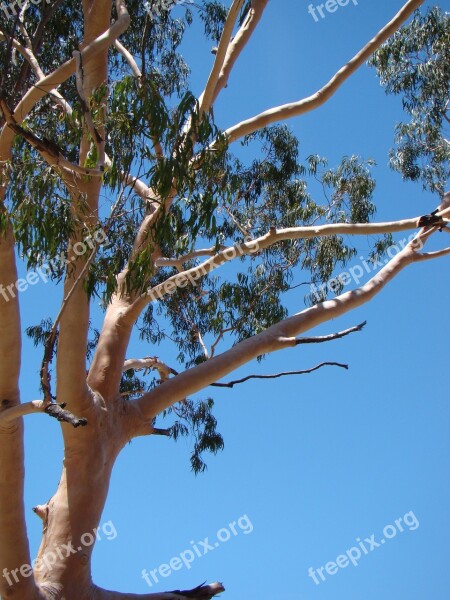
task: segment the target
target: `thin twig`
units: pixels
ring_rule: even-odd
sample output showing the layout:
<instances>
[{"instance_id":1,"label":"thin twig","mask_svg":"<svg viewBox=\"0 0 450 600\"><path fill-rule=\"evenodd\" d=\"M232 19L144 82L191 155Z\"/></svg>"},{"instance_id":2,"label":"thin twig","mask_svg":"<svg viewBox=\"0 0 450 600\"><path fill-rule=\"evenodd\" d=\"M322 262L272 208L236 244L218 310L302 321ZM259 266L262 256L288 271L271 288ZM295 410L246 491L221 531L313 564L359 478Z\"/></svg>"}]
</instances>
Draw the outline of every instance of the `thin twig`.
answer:
<instances>
[{"instance_id":1,"label":"thin twig","mask_svg":"<svg viewBox=\"0 0 450 600\"><path fill-rule=\"evenodd\" d=\"M296 339L296 345L314 343L321 343L326 342L344 337L354 332L361 331L367 323L367 320L358 325L337 333L321 336L305 337L301 337Z\"/></svg>"},{"instance_id":2,"label":"thin twig","mask_svg":"<svg viewBox=\"0 0 450 600\"><path fill-rule=\"evenodd\" d=\"M349 370L348 369L348 365L340 363L334 362L323 362L310 369L303 370L283 372L275 374L265 375L249 375L241 379L240 379L225 383L212 383L209 385L216 387L232 388L236 385L247 381L251 379L273 379L278 378L289 375L295 375L308 374L317 370L325 366L335 366Z\"/></svg>"}]
</instances>

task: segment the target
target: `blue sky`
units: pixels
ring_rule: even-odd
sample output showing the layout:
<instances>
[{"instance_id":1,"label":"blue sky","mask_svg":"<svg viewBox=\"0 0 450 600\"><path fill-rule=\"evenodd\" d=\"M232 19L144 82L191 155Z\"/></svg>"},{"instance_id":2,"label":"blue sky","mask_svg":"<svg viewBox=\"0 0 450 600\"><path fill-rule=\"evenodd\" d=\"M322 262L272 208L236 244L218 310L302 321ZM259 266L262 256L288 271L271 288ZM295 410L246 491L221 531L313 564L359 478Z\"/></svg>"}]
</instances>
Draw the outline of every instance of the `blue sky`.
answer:
<instances>
[{"instance_id":1,"label":"blue sky","mask_svg":"<svg viewBox=\"0 0 450 600\"><path fill-rule=\"evenodd\" d=\"M305 376L271 381L251 381L231 390L214 390L217 417L225 440L225 452L208 460L209 471L195 478L189 468L190 443L159 438L137 439L124 449L116 465L102 522L112 521L118 536L113 540L102 539L94 551L94 581L108 588L139 593L191 587L205 581L224 581L227 600L287 598L291 600L399 600L447 599L450 582L448 537L450 532L448 471L450 466L448 427L450 408L445 378L448 366L449 320L445 318L450 299L447 276L449 258L413 266L402 273L369 304L315 331L328 334L367 320L365 331L326 345L298 348L272 355L259 364L248 365L236 375L308 368L324 360L349 363L349 371L333 368ZM315 23L304 0L271 0L256 36L243 54L215 109L216 121L224 128L271 106L302 98L318 89L384 25L404 3L399 1L358 0ZM400 98L386 97L373 69L363 67L320 109L288 123L300 140L300 155L322 154L336 165L344 154L375 158L377 220L390 220L428 213L439 200L389 170L386 156L392 143L394 126L402 117ZM42 527L30 508L49 500L59 481L62 452L61 437L57 423L40 417L26 418L27 469L26 493L32 554L37 553ZM307 569L319 569L346 552L373 535L379 544L384 528L402 517L407 524L393 538L361 555L357 566L350 564L316 585ZM22 294L23 328L55 313L61 291L40 283ZM149 587L140 573L155 570L207 538L218 546ZM184 50L193 70L193 90L199 93L212 65L211 44L194 36ZM38 397L38 370L41 357L26 340L22 373L23 401ZM128 356L156 355L157 349L145 347L135 335ZM288 296L292 313L304 308L304 288L298 288ZM358 256L367 256L370 241L357 239ZM227 529L231 540L218 542L217 531ZM169 362L175 353L169 349L164 358Z\"/></svg>"}]
</instances>

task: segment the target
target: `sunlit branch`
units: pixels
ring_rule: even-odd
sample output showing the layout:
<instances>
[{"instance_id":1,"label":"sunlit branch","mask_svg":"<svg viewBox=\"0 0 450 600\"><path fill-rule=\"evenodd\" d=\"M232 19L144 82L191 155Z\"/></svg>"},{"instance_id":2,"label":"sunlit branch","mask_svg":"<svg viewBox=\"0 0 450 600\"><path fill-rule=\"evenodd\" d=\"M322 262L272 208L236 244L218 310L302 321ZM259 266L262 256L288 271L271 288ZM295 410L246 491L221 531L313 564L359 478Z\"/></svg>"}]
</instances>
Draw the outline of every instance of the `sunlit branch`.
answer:
<instances>
[{"instance_id":1,"label":"sunlit branch","mask_svg":"<svg viewBox=\"0 0 450 600\"><path fill-rule=\"evenodd\" d=\"M24 416L39 413L46 414L59 420L70 424L74 427L85 426L87 423L86 419L77 417L70 412L66 410L64 404L49 404L44 400L34 400L29 402L13 406L5 409L0 412L0 426L5 426Z\"/></svg>"},{"instance_id":2,"label":"sunlit branch","mask_svg":"<svg viewBox=\"0 0 450 600\"><path fill-rule=\"evenodd\" d=\"M282 241L339 235L364 235L390 233L410 230L417 228L420 217L398 221L375 223L360 223L356 224L342 223L280 229L273 228L265 235L250 241L240 243L224 249L195 267L171 276L165 281L151 288L137 300L133 304L128 311L129 316L137 318L142 310L148 302L164 297L168 293L172 293L177 286L181 287L190 282L194 282L226 263L245 255L254 255Z\"/></svg>"},{"instance_id":3,"label":"sunlit branch","mask_svg":"<svg viewBox=\"0 0 450 600\"><path fill-rule=\"evenodd\" d=\"M124 372L128 370L132 369L136 371L143 370L156 370L159 374L162 381L166 381L170 375L176 375L179 373L173 369L160 360L158 357L145 357L141 359L129 359L125 360L123 367Z\"/></svg>"},{"instance_id":4,"label":"sunlit branch","mask_svg":"<svg viewBox=\"0 0 450 600\"><path fill-rule=\"evenodd\" d=\"M229 44L227 50L224 62L211 97L209 101L210 105L214 103L222 89L226 86L233 68L237 60L249 41L259 22L268 3L268 0L253 0L243 23L234 38Z\"/></svg>"},{"instance_id":5,"label":"sunlit branch","mask_svg":"<svg viewBox=\"0 0 450 600\"><path fill-rule=\"evenodd\" d=\"M233 0L232 4L230 8L223 28L222 33L215 57L213 67L208 79L205 89L199 99L200 111L200 115L208 111L211 106L218 79L224 63L225 58L233 32L234 27L240 11L245 0Z\"/></svg>"},{"instance_id":6,"label":"sunlit branch","mask_svg":"<svg viewBox=\"0 0 450 600\"><path fill-rule=\"evenodd\" d=\"M329 100L345 81L361 66L367 61L370 57L402 24L425 0L409 0L391 21L371 40L320 89L312 95L298 101L274 107L229 128L225 131L225 135L230 143L261 129L273 123L304 114L319 107Z\"/></svg>"},{"instance_id":7,"label":"sunlit branch","mask_svg":"<svg viewBox=\"0 0 450 600\"><path fill-rule=\"evenodd\" d=\"M226 375L261 355L296 346L299 334L338 317L370 301L393 279L407 266L421 260L419 253L425 241L437 228L430 231L422 230L396 255L366 283L357 288L303 310L271 326L264 331L240 342L224 352L170 379L162 385L148 392L135 401L137 409L148 418L152 418L181 399L195 393L206 386L219 381Z\"/></svg>"},{"instance_id":8,"label":"sunlit branch","mask_svg":"<svg viewBox=\"0 0 450 600\"><path fill-rule=\"evenodd\" d=\"M139 79L141 78L142 74L137 64L132 55L122 44L119 40L115 40L114 45L118 51L125 59L129 65L134 75Z\"/></svg>"},{"instance_id":9,"label":"sunlit branch","mask_svg":"<svg viewBox=\"0 0 450 600\"><path fill-rule=\"evenodd\" d=\"M155 267L161 268L166 267L176 267L180 272L184 263L196 258L204 256L212 256L216 253L217 249L215 246L210 248L196 250L181 256L177 258L168 258L164 257L158 258L155 262Z\"/></svg>"},{"instance_id":10,"label":"sunlit branch","mask_svg":"<svg viewBox=\"0 0 450 600\"><path fill-rule=\"evenodd\" d=\"M176 590L169 592L164 592L144 594L130 594L105 590L98 588L95 589L95 600L209 600L218 594L226 591L221 583L216 582L211 584L203 584L191 590Z\"/></svg>"}]
</instances>

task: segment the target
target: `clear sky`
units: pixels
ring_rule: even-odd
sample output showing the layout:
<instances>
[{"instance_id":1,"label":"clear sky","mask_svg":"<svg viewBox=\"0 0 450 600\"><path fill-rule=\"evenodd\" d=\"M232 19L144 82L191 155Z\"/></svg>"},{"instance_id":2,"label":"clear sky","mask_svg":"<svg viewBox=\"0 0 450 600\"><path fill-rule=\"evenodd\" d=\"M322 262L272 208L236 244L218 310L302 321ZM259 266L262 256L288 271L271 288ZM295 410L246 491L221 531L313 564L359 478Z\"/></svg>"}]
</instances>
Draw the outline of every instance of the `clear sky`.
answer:
<instances>
[{"instance_id":1,"label":"clear sky","mask_svg":"<svg viewBox=\"0 0 450 600\"><path fill-rule=\"evenodd\" d=\"M94 580L108 588L142 593L192 587L204 581L224 581L227 600L350 600L448 599L450 586L449 444L448 345L450 327L447 315L450 298L448 280L449 258L413 266L403 272L369 304L315 331L328 334L367 320L365 331L329 344L288 350L241 369L239 375L308 368L324 360L348 363L349 371L333 368L305 376L268 381L250 381L231 390L207 390L198 397L213 396L226 450L216 457L208 457L209 470L195 478L189 468L190 442L155 437L132 441L118 460L102 522L112 522L116 535L103 536L94 553ZM305 0L271 0L257 32L239 62L215 109L216 121L224 128L271 106L302 98L318 89L388 21L403 4L403 0L356 0L315 22ZM319 110L288 123L299 138L302 159L314 152L328 157L333 166L345 155L357 154L375 161L377 220L393 220L431 212L439 200L389 170L386 157L393 140L393 125L402 118L401 98L386 97L373 69L363 67ZM32 554L37 553L42 527L30 508L46 501L54 493L59 479L62 453L60 430L55 421L36 416L26 418L27 470L26 493ZM61 291L42 283L23 293L23 328L56 313ZM213 61L208 41L192 36L184 50L193 70L193 91L200 92ZM38 370L41 356L26 339L22 373L23 401L38 398ZM150 587L141 575L172 561L175 570L155 583ZM304 308L305 287L290 292L289 305L293 313ZM133 337L129 357L159 354ZM360 256L367 257L371 243L364 237L356 241ZM164 349L163 360L173 361L174 350ZM339 558L340 565L319 570Z\"/></svg>"}]
</instances>

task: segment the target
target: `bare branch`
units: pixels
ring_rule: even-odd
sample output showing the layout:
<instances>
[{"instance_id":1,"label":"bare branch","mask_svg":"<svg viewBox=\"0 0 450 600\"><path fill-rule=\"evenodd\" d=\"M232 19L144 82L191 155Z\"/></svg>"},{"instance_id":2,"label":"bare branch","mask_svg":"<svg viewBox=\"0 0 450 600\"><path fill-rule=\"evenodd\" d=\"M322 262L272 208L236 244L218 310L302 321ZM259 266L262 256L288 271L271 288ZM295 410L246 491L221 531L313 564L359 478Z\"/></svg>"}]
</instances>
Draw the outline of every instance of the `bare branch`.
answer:
<instances>
[{"instance_id":1,"label":"bare branch","mask_svg":"<svg viewBox=\"0 0 450 600\"><path fill-rule=\"evenodd\" d=\"M209 600L218 594L226 591L221 583L213 583L208 585L203 584L191 590L177 590L170 592L143 594L131 594L109 591L98 588L96 588L93 600L190 600Z\"/></svg>"},{"instance_id":2,"label":"bare branch","mask_svg":"<svg viewBox=\"0 0 450 600\"><path fill-rule=\"evenodd\" d=\"M44 400L35 400L25 403L9 407L3 400L2 404L3 409L0 413L0 427L8 425L20 418L27 415L39 413L46 414L58 420L72 424L75 428L79 426L85 426L87 423L86 419L78 418L69 411L65 410L65 404L49 404Z\"/></svg>"},{"instance_id":3,"label":"bare branch","mask_svg":"<svg viewBox=\"0 0 450 600\"><path fill-rule=\"evenodd\" d=\"M263 375L249 375L243 378L229 382L225 383L218 383L216 382L209 385L216 387L231 388L235 385L243 383L251 379L274 379L279 378L284 376L295 375L299 375L308 374L317 370L325 366L335 366L349 370L348 369L348 365L340 363L334 362L323 362L318 365L309 369L296 371L291 371L283 372L275 374Z\"/></svg>"},{"instance_id":4,"label":"bare branch","mask_svg":"<svg viewBox=\"0 0 450 600\"><path fill-rule=\"evenodd\" d=\"M307 113L319 107L329 100L340 87L358 68L364 64L377 49L382 45L425 0L409 0L390 22L369 42L319 90L312 95L301 100L272 108L227 129L225 135L230 143L271 124Z\"/></svg>"},{"instance_id":5,"label":"bare branch","mask_svg":"<svg viewBox=\"0 0 450 600\"><path fill-rule=\"evenodd\" d=\"M193 251L185 255L181 256L177 258L168 258L164 257L158 258L155 262L155 267L161 268L166 267L176 267L180 272L184 263L196 258L203 256L214 256L217 250L217 248L213 246L213 247L205 249L201 249ZM223 246L222 249L226 249Z\"/></svg>"},{"instance_id":6,"label":"bare branch","mask_svg":"<svg viewBox=\"0 0 450 600\"><path fill-rule=\"evenodd\" d=\"M228 350L170 379L162 385L154 389L135 401L138 409L148 418L152 418L176 402L221 379L226 375L259 356L297 345L297 335L338 317L372 300L384 287L391 280L407 266L418 260L417 251L423 247L423 230L421 230L412 241L408 244L377 273L366 283L355 290L346 292L336 297L306 309L273 325L261 333L240 342Z\"/></svg>"},{"instance_id":7,"label":"bare branch","mask_svg":"<svg viewBox=\"0 0 450 600\"><path fill-rule=\"evenodd\" d=\"M118 50L121 55L125 58L129 65L133 73L137 78L141 78L142 74L138 66L131 53L122 45L120 41L116 39L114 43L115 48Z\"/></svg>"},{"instance_id":8,"label":"bare branch","mask_svg":"<svg viewBox=\"0 0 450 600\"><path fill-rule=\"evenodd\" d=\"M131 369L138 371L141 370L157 370L159 374L162 381L166 381L171 374L176 375L179 373L173 369L160 360L158 357L145 357L141 359L128 359L124 362L123 369L124 372Z\"/></svg>"},{"instance_id":9,"label":"bare branch","mask_svg":"<svg viewBox=\"0 0 450 600\"><path fill-rule=\"evenodd\" d=\"M216 88L220 73L221 72L232 35L233 29L243 4L245 0L233 0L226 19L215 58L212 70L210 74L204 91L199 99L200 111L200 115L208 111L212 104L214 92Z\"/></svg>"},{"instance_id":10,"label":"bare branch","mask_svg":"<svg viewBox=\"0 0 450 600\"><path fill-rule=\"evenodd\" d=\"M321 343L330 341L342 338L352 333L360 331L364 328L368 321L364 321L364 322L358 325L337 333L321 336L305 337L301 337L296 339L296 345L314 343Z\"/></svg>"},{"instance_id":11,"label":"bare branch","mask_svg":"<svg viewBox=\"0 0 450 600\"><path fill-rule=\"evenodd\" d=\"M417 228L419 217L411 219L379 223L361 223L355 224L343 223L280 229L273 228L266 234L256 239L225 248L209 259L197 266L172 276L162 283L150 289L131 305L127 312L130 318L136 319L149 302L162 298L167 294L173 292L174 288L178 286L183 287L189 282L193 283L202 277L224 264L240 256L255 254L281 241L338 235L363 235L398 232Z\"/></svg>"},{"instance_id":12,"label":"bare branch","mask_svg":"<svg viewBox=\"0 0 450 600\"><path fill-rule=\"evenodd\" d=\"M226 49L226 53L218 78L214 69L210 76L210 88L215 80L215 89L205 89L203 103L203 110L207 111L214 103L220 92L227 84L231 72L237 60L247 44L256 28L262 16L268 2L268 0L253 0L249 11L244 22L237 33L232 42L227 44ZM219 44L218 52L216 57L215 66L221 49Z\"/></svg>"},{"instance_id":13,"label":"bare branch","mask_svg":"<svg viewBox=\"0 0 450 600\"><path fill-rule=\"evenodd\" d=\"M437 251L426 253L418 253L416 259L418 261L424 261L441 257L446 256L450 254L450 247L447 247L447 248Z\"/></svg>"}]
</instances>

